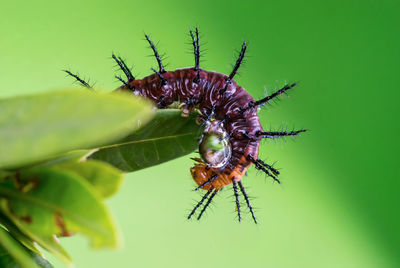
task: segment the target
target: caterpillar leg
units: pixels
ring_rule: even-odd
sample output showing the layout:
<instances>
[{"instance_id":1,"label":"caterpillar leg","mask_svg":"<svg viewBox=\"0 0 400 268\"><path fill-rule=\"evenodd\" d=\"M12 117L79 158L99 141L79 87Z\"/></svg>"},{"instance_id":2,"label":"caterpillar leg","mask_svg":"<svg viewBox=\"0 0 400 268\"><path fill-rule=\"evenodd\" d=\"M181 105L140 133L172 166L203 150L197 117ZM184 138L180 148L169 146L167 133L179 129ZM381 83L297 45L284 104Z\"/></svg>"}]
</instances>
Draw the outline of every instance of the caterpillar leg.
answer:
<instances>
[{"instance_id":1,"label":"caterpillar leg","mask_svg":"<svg viewBox=\"0 0 400 268\"><path fill-rule=\"evenodd\" d=\"M91 85L83 79L77 74L75 74L71 72L68 70L62 70L65 72L70 76L72 77L83 86L89 89L93 89Z\"/></svg>"},{"instance_id":2,"label":"caterpillar leg","mask_svg":"<svg viewBox=\"0 0 400 268\"><path fill-rule=\"evenodd\" d=\"M209 107L208 110L203 114L201 114L200 119L201 120L200 127L202 128L210 124L215 113L215 107L213 104L210 109Z\"/></svg>"},{"instance_id":3,"label":"caterpillar leg","mask_svg":"<svg viewBox=\"0 0 400 268\"><path fill-rule=\"evenodd\" d=\"M186 101L182 103L179 107L182 111L181 117L189 117L191 111L194 109L197 102L193 96L194 95L190 95L190 96Z\"/></svg>"}]
</instances>

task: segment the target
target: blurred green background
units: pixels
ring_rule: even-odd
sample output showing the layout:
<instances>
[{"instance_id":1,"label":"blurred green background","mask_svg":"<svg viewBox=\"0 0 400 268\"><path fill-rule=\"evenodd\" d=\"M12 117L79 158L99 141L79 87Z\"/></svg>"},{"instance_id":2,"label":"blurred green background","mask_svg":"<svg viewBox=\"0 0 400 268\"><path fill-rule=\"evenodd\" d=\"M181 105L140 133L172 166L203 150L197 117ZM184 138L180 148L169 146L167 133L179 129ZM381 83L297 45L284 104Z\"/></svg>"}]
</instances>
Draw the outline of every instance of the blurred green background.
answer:
<instances>
[{"instance_id":1,"label":"blurred green background","mask_svg":"<svg viewBox=\"0 0 400 268\"><path fill-rule=\"evenodd\" d=\"M194 184L188 171L193 161L187 157L127 175L122 190L107 202L122 229L124 245L120 251L93 251L83 237L66 238L61 241L80 267L400 267L399 164L399 104L400 36L399 1L360 0L346 1L159 1L79 1L1 1L0 9L0 97L50 90L70 86L73 81L60 71L66 67L108 90L120 86L113 77L117 69L111 59L111 52L118 53L134 66L133 72L139 77L147 76L156 63L142 36L148 32L159 44L158 49L165 54L169 69L192 66L194 61L188 34L189 27L199 26L204 51L201 68L229 73L243 39L249 42L248 57L236 80L257 99L286 82L299 81L299 86L277 104L265 107L259 115L266 130L282 127L307 128L311 131L293 140L265 141L260 148L260 157L281 167L283 185L278 185L252 168L243 181L251 195L260 224L254 225L249 214L245 214L245 221L239 224L235 220L234 199L230 188L217 197L212 208L200 222L186 220L186 216L201 194L192 191ZM60 262L50 257L56 267L64 267Z\"/></svg>"}]
</instances>

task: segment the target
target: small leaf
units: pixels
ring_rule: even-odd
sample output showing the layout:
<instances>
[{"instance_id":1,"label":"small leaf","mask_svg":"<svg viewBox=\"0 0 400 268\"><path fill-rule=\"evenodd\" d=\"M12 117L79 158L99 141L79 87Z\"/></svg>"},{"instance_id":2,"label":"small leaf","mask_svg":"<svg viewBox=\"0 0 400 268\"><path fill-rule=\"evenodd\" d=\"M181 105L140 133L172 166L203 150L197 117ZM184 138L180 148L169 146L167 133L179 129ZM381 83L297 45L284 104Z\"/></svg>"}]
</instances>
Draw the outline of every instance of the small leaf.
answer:
<instances>
[{"instance_id":1,"label":"small leaf","mask_svg":"<svg viewBox=\"0 0 400 268\"><path fill-rule=\"evenodd\" d=\"M53 268L53 265L44 258L36 253L34 252L29 252L34 262L42 268Z\"/></svg>"},{"instance_id":2,"label":"small leaf","mask_svg":"<svg viewBox=\"0 0 400 268\"><path fill-rule=\"evenodd\" d=\"M43 256L42 252L38 249L31 238L30 238L22 232L19 229L5 214L0 211L0 224L2 224L8 231L11 234L22 244L27 248L41 256Z\"/></svg>"},{"instance_id":3,"label":"small leaf","mask_svg":"<svg viewBox=\"0 0 400 268\"><path fill-rule=\"evenodd\" d=\"M0 263L1 267L7 268L16 267L33 268L48 267L52 266L46 266L38 265L35 259L39 255L32 253L32 254L10 235L4 228L0 227ZM35 256L35 258L32 257Z\"/></svg>"},{"instance_id":4,"label":"small leaf","mask_svg":"<svg viewBox=\"0 0 400 268\"><path fill-rule=\"evenodd\" d=\"M87 180L98 192L103 198L109 197L116 193L119 189L122 183L123 177L120 171L107 163L100 161L92 160L88 160L83 162L67 162L57 165L57 168L64 169L75 173L81 177Z\"/></svg>"},{"instance_id":5,"label":"small leaf","mask_svg":"<svg viewBox=\"0 0 400 268\"><path fill-rule=\"evenodd\" d=\"M135 132L112 145L103 147L98 151L91 155L88 159L95 159L104 161L126 172L130 172L138 170L165 162L193 152L198 146L198 140L201 133L200 128L195 121L197 114L193 112L187 119L181 116L181 110L173 109L163 109L157 111L156 116L144 127Z\"/></svg>"},{"instance_id":6,"label":"small leaf","mask_svg":"<svg viewBox=\"0 0 400 268\"><path fill-rule=\"evenodd\" d=\"M39 235L33 232L29 229L29 225L26 226L20 223L18 219L15 219L16 224L15 224L9 220L15 227L15 228L8 230L14 235L15 235L14 231L16 227L25 237L28 239L33 241L40 245L44 249L53 254L66 264L71 264L72 260L68 253L65 250L59 243L57 239L56 241L55 235ZM1 198L0 203L0 208L4 211L0 214L6 215L10 218L15 218L9 211L7 203L7 200ZM25 240L21 240L19 235L15 237L26 246L24 242ZM34 252L38 252L37 251L30 249ZM6 225L7 229L9 227Z\"/></svg>"},{"instance_id":7,"label":"small leaf","mask_svg":"<svg viewBox=\"0 0 400 268\"><path fill-rule=\"evenodd\" d=\"M115 224L103 203L100 196L85 179L73 172L53 167L42 167L23 171L14 178L4 182L0 183L0 194L3 198L7 199L7 203L3 204L2 208L4 213L22 230L28 230L31 236L42 237L44 241L54 235L61 236L69 236L79 232L87 235L90 239L93 247L117 247L119 243L119 238Z\"/></svg>"},{"instance_id":8,"label":"small leaf","mask_svg":"<svg viewBox=\"0 0 400 268\"><path fill-rule=\"evenodd\" d=\"M51 159L34 165L35 166L46 166L53 165L61 163L77 162L82 161L91 154L97 150L95 149L91 150L76 150L65 153L57 156Z\"/></svg>"},{"instance_id":9,"label":"small leaf","mask_svg":"<svg viewBox=\"0 0 400 268\"><path fill-rule=\"evenodd\" d=\"M149 101L129 95L119 93L103 94L79 90L64 90L25 96L21 96L5 99L0 99L0 169L7 169L15 168L45 160L72 150L93 148L125 136L133 130L144 124L152 117L153 112Z\"/></svg>"}]
</instances>

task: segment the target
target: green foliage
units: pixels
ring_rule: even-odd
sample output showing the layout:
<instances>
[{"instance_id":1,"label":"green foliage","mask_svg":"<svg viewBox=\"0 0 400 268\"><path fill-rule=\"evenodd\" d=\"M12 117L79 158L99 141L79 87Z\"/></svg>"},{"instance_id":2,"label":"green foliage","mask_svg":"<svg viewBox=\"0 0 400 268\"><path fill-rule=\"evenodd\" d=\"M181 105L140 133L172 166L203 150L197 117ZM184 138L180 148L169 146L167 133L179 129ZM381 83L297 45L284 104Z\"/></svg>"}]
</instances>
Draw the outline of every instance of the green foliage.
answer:
<instances>
[{"instance_id":1,"label":"green foliage","mask_svg":"<svg viewBox=\"0 0 400 268\"><path fill-rule=\"evenodd\" d=\"M105 246L114 247L118 244L117 239L115 226L107 210L104 206L101 201L102 196L82 177L72 171L55 167L38 167L16 173L14 177L7 177L4 181L0 183L0 195L8 200L1 203L1 208L6 215L17 225L22 229L40 237L51 237L54 233L58 236L68 236L78 232L86 234L92 241L93 246L98 247Z\"/></svg>"},{"instance_id":2,"label":"green foliage","mask_svg":"<svg viewBox=\"0 0 400 268\"><path fill-rule=\"evenodd\" d=\"M119 231L103 200L117 192L122 182L122 171L133 171L158 164L192 152L197 146L197 142L200 132L193 113L189 118L182 118L180 110L166 110L158 111L154 119L149 122L153 114L153 110L146 100L132 96L124 96L120 94L101 94L83 91L60 91L0 100L0 144L2 148L0 155L0 267L51 267L38 246L53 254L66 263L72 263L72 259L59 243L58 238L79 233L87 236L94 248L117 248L120 243Z\"/></svg>"},{"instance_id":3,"label":"green foliage","mask_svg":"<svg viewBox=\"0 0 400 268\"><path fill-rule=\"evenodd\" d=\"M58 91L36 95L22 96L0 100L0 142L2 149L0 153L0 169L7 169L19 167L50 158L55 155L78 149L87 149L99 146L110 141L124 136L138 127L140 123L144 124L152 117L151 108L144 99L131 98L115 93L106 95L82 90L77 91Z\"/></svg>"},{"instance_id":4,"label":"green foliage","mask_svg":"<svg viewBox=\"0 0 400 268\"><path fill-rule=\"evenodd\" d=\"M56 167L69 171L73 172L79 176L87 180L96 190L102 198L106 198L111 196L116 193L121 185L123 177L120 171L112 166L106 163L94 160L89 160L84 162L68 162L60 164Z\"/></svg>"},{"instance_id":5,"label":"green foliage","mask_svg":"<svg viewBox=\"0 0 400 268\"><path fill-rule=\"evenodd\" d=\"M44 259L39 255L29 250L22 245L9 233L4 229L0 227L0 267L7 268L16 268L21 267L40 268L40 267L47 268L53 267Z\"/></svg>"},{"instance_id":6,"label":"green foliage","mask_svg":"<svg viewBox=\"0 0 400 268\"><path fill-rule=\"evenodd\" d=\"M159 164L193 152L198 147L198 140L201 134L199 125L195 123L197 114L193 113L187 118L181 116L181 111L177 109L166 109L164 110L158 110L152 121L142 128L112 145L103 147L88 158L90 158L104 161L109 163L123 171L128 172L136 171L141 169Z\"/></svg>"}]
</instances>

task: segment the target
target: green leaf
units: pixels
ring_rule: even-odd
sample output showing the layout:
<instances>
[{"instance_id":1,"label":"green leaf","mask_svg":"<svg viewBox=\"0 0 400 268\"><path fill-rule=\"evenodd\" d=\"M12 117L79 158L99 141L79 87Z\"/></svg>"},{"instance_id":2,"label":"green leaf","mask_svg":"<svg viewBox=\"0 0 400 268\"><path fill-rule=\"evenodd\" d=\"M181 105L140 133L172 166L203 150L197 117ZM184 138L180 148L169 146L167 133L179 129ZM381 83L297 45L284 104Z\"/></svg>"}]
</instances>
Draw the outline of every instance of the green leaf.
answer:
<instances>
[{"instance_id":1,"label":"green leaf","mask_svg":"<svg viewBox=\"0 0 400 268\"><path fill-rule=\"evenodd\" d=\"M86 179L97 191L103 198L109 197L116 193L119 189L122 183L123 177L120 171L107 163L100 161L92 160L88 160L83 162L67 162L57 165L58 168L67 170L75 173L81 177Z\"/></svg>"},{"instance_id":2,"label":"green leaf","mask_svg":"<svg viewBox=\"0 0 400 268\"><path fill-rule=\"evenodd\" d=\"M103 147L98 151L91 155L88 159L95 159L104 161L109 163L125 172L131 172L162 163L177 158L190 153L198 148L198 140L201 134L200 127L195 121L197 114L193 112L187 119L181 116L181 110L173 109L163 109L157 111L156 116L144 127L135 132L112 145Z\"/></svg>"},{"instance_id":3,"label":"green leaf","mask_svg":"<svg viewBox=\"0 0 400 268\"><path fill-rule=\"evenodd\" d=\"M4 226L8 231L10 233L22 244L27 248L41 256L43 256L42 252L38 249L31 238L30 238L21 231L5 214L0 211L0 224Z\"/></svg>"},{"instance_id":4,"label":"green leaf","mask_svg":"<svg viewBox=\"0 0 400 268\"><path fill-rule=\"evenodd\" d=\"M15 168L45 160L72 150L93 148L123 137L148 121L152 116L153 112L150 103L144 99L121 93L103 94L81 90L64 90L25 96L21 96L4 99L0 99L0 169L7 169Z\"/></svg>"},{"instance_id":5,"label":"green leaf","mask_svg":"<svg viewBox=\"0 0 400 268\"><path fill-rule=\"evenodd\" d=\"M42 240L46 242L55 235L58 236L68 236L78 233L86 234L90 239L93 247L117 247L119 244L119 236L115 225L102 201L100 196L86 180L73 172L53 167L42 167L23 171L12 179L0 183L0 195L8 201L2 205L3 212L22 230L28 233L39 244Z\"/></svg>"},{"instance_id":6,"label":"green leaf","mask_svg":"<svg viewBox=\"0 0 400 268\"><path fill-rule=\"evenodd\" d=\"M34 253L29 254L31 253L25 248L17 241L4 229L0 226L0 266L6 268L15 268L20 267L29 268L52 267L50 266L45 266L41 265L39 266L36 261L41 257Z\"/></svg>"},{"instance_id":7,"label":"green leaf","mask_svg":"<svg viewBox=\"0 0 400 268\"><path fill-rule=\"evenodd\" d=\"M83 161L91 154L97 150L95 149L91 149L93 150L76 150L68 152L64 154L59 155L51 159L34 165L35 166L47 166L62 163L76 162Z\"/></svg>"},{"instance_id":8,"label":"green leaf","mask_svg":"<svg viewBox=\"0 0 400 268\"><path fill-rule=\"evenodd\" d=\"M38 267L45 268L53 268L53 265L44 258L36 253L34 252L28 251L28 252L31 256L31 257L36 264L40 266Z\"/></svg>"},{"instance_id":9,"label":"green leaf","mask_svg":"<svg viewBox=\"0 0 400 268\"><path fill-rule=\"evenodd\" d=\"M38 235L29 230L29 226L25 227L25 226L19 223L19 227L12 222L9 218L13 218L14 216L8 211L7 200L1 198L0 203L0 208L6 213L0 212L0 221L9 231L13 235L27 248L41 256L43 256L40 251L33 242L33 241L40 245L44 249L53 254L66 264L71 264L72 260L70 256L60 244L54 235L50 236L46 236ZM6 215L8 213L9 219Z\"/></svg>"},{"instance_id":10,"label":"green leaf","mask_svg":"<svg viewBox=\"0 0 400 268\"><path fill-rule=\"evenodd\" d=\"M0 181L4 180L4 178L6 178L8 176L13 174L12 172L8 171L0 170Z\"/></svg>"}]
</instances>

